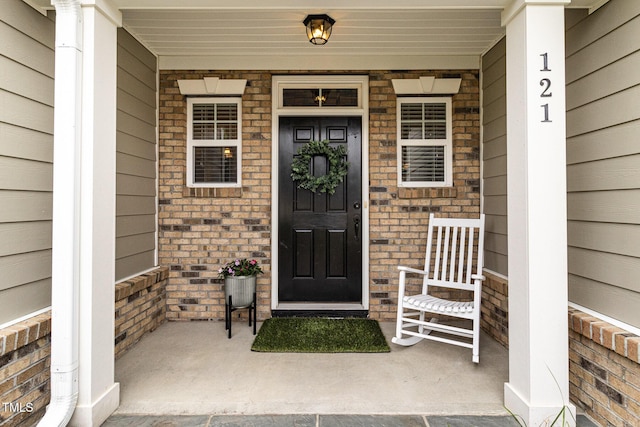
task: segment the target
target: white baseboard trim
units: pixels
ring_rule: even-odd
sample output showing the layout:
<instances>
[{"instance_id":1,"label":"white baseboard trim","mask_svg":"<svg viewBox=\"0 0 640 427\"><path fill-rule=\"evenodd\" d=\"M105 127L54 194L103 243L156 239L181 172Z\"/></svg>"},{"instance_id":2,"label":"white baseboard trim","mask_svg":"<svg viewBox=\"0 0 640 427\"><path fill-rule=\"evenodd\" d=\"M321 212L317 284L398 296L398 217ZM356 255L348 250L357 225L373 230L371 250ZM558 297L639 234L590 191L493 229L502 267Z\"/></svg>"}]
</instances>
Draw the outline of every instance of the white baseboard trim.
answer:
<instances>
[{"instance_id":1,"label":"white baseboard trim","mask_svg":"<svg viewBox=\"0 0 640 427\"><path fill-rule=\"evenodd\" d=\"M509 382L504 384L504 402L505 408L520 419L524 421L528 426L542 426L549 425L563 408L563 405L553 406L541 406L535 407L516 390L512 386ZM561 424L571 427L576 427L576 406L570 403L566 403L567 411L565 420L566 424Z\"/></svg>"},{"instance_id":2,"label":"white baseboard trim","mask_svg":"<svg viewBox=\"0 0 640 427\"><path fill-rule=\"evenodd\" d=\"M114 383L108 390L90 405L77 405L69 424L70 427L98 427L118 408L119 404L120 388L119 383Z\"/></svg>"}]
</instances>

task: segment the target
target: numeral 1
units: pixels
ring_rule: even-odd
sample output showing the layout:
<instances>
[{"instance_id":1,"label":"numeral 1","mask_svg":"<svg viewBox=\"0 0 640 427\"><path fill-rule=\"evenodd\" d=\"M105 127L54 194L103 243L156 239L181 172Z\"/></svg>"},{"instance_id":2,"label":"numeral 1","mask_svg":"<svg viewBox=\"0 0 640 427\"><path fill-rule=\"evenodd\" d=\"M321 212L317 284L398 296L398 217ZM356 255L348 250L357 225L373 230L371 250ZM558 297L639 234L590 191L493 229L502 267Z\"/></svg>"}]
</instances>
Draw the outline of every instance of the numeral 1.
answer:
<instances>
[{"instance_id":1,"label":"numeral 1","mask_svg":"<svg viewBox=\"0 0 640 427\"><path fill-rule=\"evenodd\" d=\"M551 122L553 121L549 119L549 105L548 103L546 104L541 105L544 111L544 120L540 121L543 122Z\"/></svg>"},{"instance_id":2,"label":"numeral 1","mask_svg":"<svg viewBox=\"0 0 640 427\"><path fill-rule=\"evenodd\" d=\"M548 53L544 53L539 55L542 56L543 60L543 68L539 71L551 71L548 67Z\"/></svg>"}]
</instances>

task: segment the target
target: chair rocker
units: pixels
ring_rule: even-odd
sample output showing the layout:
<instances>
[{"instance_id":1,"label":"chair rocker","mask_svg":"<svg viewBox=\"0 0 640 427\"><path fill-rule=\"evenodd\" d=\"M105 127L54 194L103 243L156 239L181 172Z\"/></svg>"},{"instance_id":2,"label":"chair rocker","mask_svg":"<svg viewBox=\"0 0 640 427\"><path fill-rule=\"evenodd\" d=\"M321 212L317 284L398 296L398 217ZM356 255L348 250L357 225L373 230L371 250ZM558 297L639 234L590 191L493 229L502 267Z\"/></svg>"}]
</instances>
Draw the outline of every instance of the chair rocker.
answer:
<instances>
[{"instance_id":1,"label":"chair rocker","mask_svg":"<svg viewBox=\"0 0 640 427\"><path fill-rule=\"evenodd\" d=\"M424 270L400 266L396 335L392 339L393 343L405 346L414 345L423 339L427 339L460 346L472 349L472 361L479 364L479 341L482 283L484 228L484 213L477 219L461 219L435 218L432 213L429 218L427 245ZM420 294L412 295L406 294L406 276L408 272L422 276L422 290ZM469 300L443 299L438 296L464 293L455 290L471 291ZM446 324L458 319L467 319L473 321L470 329ZM425 315L445 315L447 320L436 318L425 320Z\"/></svg>"}]
</instances>

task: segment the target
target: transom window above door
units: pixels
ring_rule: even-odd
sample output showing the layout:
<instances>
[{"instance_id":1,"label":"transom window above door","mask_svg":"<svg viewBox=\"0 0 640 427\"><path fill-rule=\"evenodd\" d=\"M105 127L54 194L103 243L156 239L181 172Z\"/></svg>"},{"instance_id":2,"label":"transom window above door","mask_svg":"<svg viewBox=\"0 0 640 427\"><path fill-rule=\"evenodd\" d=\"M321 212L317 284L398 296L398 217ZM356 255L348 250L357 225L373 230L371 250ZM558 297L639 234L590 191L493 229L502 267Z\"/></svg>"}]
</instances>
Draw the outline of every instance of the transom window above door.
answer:
<instances>
[{"instance_id":1,"label":"transom window above door","mask_svg":"<svg viewBox=\"0 0 640 427\"><path fill-rule=\"evenodd\" d=\"M366 103L367 93L363 90L368 80L366 76L344 76L340 75L316 76L301 76L273 76L274 90L274 108L280 112L288 110L292 113L304 109L311 114L327 114L332 115L347 112L352 115L354 111L362 110Z\"/></svg>"},{"instance_id":2,"label":"transom window above door","mask_svg":"<svg viewBox=\"0 0 640 427\"><path fill-rule=\"evenodd\" d=\"M284 88L282 95L282 107L359 107L358 89L354 88Z\"/></svg>"},{"instance_id":3,"label":"transom window above door","mask_svg":"<svg viewBox=\"0 0 640 427\"><path fill-rule=\"evenodd\" d=\"M196 97L187 99L188 110L187 115L187 185L191 187L239 187L241 178L241 102L240 98L201 98Z\"/></svg>"}]
</instances>

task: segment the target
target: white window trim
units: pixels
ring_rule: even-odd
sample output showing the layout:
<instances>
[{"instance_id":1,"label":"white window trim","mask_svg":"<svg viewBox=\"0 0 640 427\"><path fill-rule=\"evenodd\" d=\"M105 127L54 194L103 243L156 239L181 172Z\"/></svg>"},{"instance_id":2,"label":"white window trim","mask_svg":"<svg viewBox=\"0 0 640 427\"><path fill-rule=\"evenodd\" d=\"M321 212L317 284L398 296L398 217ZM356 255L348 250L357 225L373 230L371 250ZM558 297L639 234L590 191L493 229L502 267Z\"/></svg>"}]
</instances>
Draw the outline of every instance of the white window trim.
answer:
<instances>
[{"instance_id":1,"label":"white window trim","mask_svg":"<svg viewBox=\"0 0 640 427\"><path fill-rule=\"evenodd\" d=\"M452 97L397 97L397 104L397 175L398 187L408 188L425 187L451 187L453 184L453 147L452 124ZM401 108L403 103L446 103L446 139L432 140L401 140ZM406 182L402 181L402 146L445 146L445 180L442 182Z\"/></svg>"},{"instance_id":2,"label":"white window trim","mask_svg":"<svg viewBox=\"0 0 640 427\"><path fill-rule=\"evenodd\" d=\"M234 188L241 187L242 167L242 101L240 97L191 97L187 99L187 165L186 169L187 183L187 187L206 188ZM233 103L237 104L238 118L238 138L234 140L193 140L193 103L210 103L214 104L225 103ZM222 146L236 146L238 155L237 174L237 178L235 183L198 183L194 182L194 153L195 147L219 147Z\"/></svg>"},{"instance_id":3,"label":"white window trim","mask_svg":"<svg viewBox=\"0 0 640 427\"><path fill-rule=\"evenodd\" d=\"M356 75L332 75L324 76L304 75L288 76L273 76L273 101L272 106L279 115L299 115L303 113L310 115L326 115L330 116L349 115L358 115L365 111L368 101L368 95L364 92L368 85L368 78ZM358 90L358 106L325 106L321 107L315 106L295 106L283 107L283 97L284 89L313 89L330 89L349 88Z\"/></svg>"}]
</instances>

